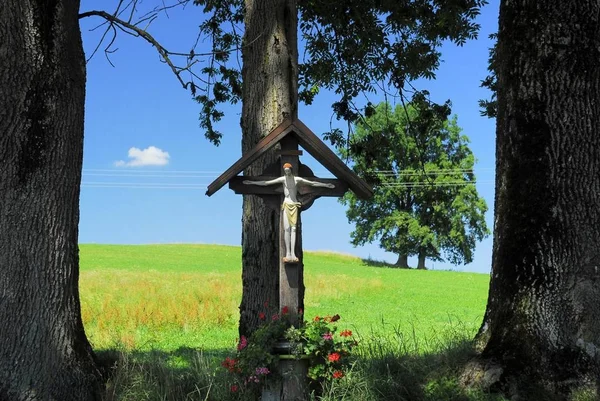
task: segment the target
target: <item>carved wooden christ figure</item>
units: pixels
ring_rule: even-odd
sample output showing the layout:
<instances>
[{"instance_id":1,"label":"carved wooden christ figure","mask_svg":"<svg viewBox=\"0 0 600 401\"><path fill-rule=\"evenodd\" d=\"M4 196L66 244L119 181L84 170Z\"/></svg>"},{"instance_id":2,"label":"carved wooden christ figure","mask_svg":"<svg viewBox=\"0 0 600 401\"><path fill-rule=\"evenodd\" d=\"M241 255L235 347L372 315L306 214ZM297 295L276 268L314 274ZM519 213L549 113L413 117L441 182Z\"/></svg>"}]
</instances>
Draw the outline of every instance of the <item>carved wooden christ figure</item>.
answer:
<instances>
[{"instance_id":1,"label":"carved wooden christ figure","mask_svg":"<svg viewBox=\"0 0 600 401\"><path fill-rule=\"evenodd\" d=\"M294 263L299 261L295 254L296 232L296 227L301 204L297 198L298 192L297 185L306 185L316 187L334 188L335 184L316 182L292 175L292 165L288 163L283 164L284 176L275 179L264 181L256 181L244 180L242 184L265 186L283 184L284 192L284 199L282 205L284 229L284 238L286 249L286 255L283 259L284 262L289 262Z\"/></svg>"}]
</instances>

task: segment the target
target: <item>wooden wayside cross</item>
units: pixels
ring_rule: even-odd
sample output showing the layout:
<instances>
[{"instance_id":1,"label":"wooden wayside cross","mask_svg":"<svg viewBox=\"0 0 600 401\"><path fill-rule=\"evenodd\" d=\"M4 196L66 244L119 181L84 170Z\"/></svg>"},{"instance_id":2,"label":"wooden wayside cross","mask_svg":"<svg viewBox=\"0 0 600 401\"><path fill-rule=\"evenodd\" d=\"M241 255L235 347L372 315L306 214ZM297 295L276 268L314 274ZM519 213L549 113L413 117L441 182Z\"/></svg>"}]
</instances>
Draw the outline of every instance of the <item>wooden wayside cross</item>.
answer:
<instances>
[{"instance_id":1,"label":"wooden wayside cross","mask_svg":"<svg viewBox=\"0 0 600 401\"><path fill-rule=\"evenodd\" d=\"M279 301L280 308L287 306L289 311L292 324L299 326L298 310L303 304L304 293L303 274L303 258L300 211L307 210L318 197L325 196L341 197L350 188L359 198L368 199L373 195L372 188L347 167L314 133L299 120L286 120L277 127L212 183L208 186L207 195L212 195L226 183L238 194L255 195L263 197L267 205L280 211L280 221L279 240L280 244L279 273L280 294ZM259 177L237 176L240 172L277 143L280 143L280 156L278 161L265 169ZM303 153L299 148L299 144L334 175L338 179L324 179L315 177L311 170L300 162L299 157Z\"/></svg>"},{"instance_id":2,"label":"wooden wayside cross","mask_svg":"<svg viewBox=\"0 0 600 401\"><path fill-rule=\"evenodd\" d=\"M300 322L298 311L303 305L304 286L303 271L302 229L300 212L308 209L316 198L323 196L339 197L343 195L348 187L343 181L336 179L325 179L314 177L311 170L306 166L300 163L299 157L303 153L298 148L298 140L292 136L287 136L280 141L281 147L279 161L267 168L263 175L255 177L236 177L230 181L230 186L237 194L251 194L263 197L269 206L280 211L279 247L280 251L279 264L279 302L280 308L288 306L290 321L297 327ZM276 171L281 171L281 175L272 175Z\"/></svg>"},{"instance_id":3,"label":"wooden wayside cross","mask_svg":"<svg viewBox=\"0 0 600 401\"><path fill-rule=\"evenodd\" d=\"M226 183L238 194L256 195L264 198L266 206L280 210L279 248L279 308L287 307L291 323L299 328L299 308L303 306L304 293L303 274L303 260L300 212L309 208L316 198L323 196L341 197L350 188L359 198L367 199L373 196L372 188L355 174L309 129L299 120L286 120L277 127L212 183L208 186L207 195L211 196ZM278 368L282 379L276 390L264 389L261 399L265 401L305 400L307 395L306 378L306 366L299 361L281 360ZM241 176L237 175L259 157L278 143L280 144L279 160L267 168L257 177ZM326 179L316 178L310 169L299 161L299 157L302 153L300 145L333 174L338 179ZM275 349L274 352L286 353L286 344L281 350Z\"/></svg>"}]
</instances>

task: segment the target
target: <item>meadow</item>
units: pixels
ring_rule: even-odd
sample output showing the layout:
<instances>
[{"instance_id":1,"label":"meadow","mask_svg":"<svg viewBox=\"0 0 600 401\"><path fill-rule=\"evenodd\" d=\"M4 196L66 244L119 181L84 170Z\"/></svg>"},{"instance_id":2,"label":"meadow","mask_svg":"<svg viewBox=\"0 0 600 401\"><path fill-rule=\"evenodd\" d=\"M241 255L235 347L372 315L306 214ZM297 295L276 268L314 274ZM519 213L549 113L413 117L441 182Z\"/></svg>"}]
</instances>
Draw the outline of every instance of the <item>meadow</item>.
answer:
<instances>
[{"instance_id":1,"label":"meadow","mask_svg":"<svg viewBox=\"0 0 600 401\"><path fill-rule=\"evenodd\" d=\"M183 347L208 350L233 348L237 339L238 309L241 298L241 251L239 247L211 245L80 245L81 266L80 287L83 318L87 334L95 349L110 349L116 346L139 350L159 349L168 351ZM428 338L452 330L474 335L480 324L485 307L489 279L487 275L446 271L423 271L387 268L355 257L323 252L305 252L305 316L340 314L344 324L363 337L394 332L410 333L420 343L426 344Z\"/></svg>"},{"instance_id":2,"label":"meadow","mask_svg":"<svg viewBox=\"0 0 600 401\"><path fill-rule=\"evenodd\" d=\"M226 374L219 364L223 357L233 350L237 341L238 308L241 298L241 247L209 245L80 245L80 286L82 314L87 335L101 360L110 361L107 400L235 400L237 395L229 393ZM470 340L478 329L484 312L489 279L488 275L447 271L425 271L396 269L350 256L318 252L305 252L305 317L340 314L339 327L351 329L360 340L357 363L344 380L325 390L320 400L502 400L493 394L462 389L457 383L457 368L472 356Z\"/></svg>"}]
</instances>

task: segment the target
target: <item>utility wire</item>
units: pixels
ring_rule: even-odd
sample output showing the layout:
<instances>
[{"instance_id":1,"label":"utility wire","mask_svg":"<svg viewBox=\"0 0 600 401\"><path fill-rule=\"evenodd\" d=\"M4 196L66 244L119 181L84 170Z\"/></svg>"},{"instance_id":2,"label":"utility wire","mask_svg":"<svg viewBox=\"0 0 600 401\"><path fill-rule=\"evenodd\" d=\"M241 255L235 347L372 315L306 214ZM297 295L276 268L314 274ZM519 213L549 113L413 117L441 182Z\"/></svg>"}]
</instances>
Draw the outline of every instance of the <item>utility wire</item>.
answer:
<instances>
[{"instance_id":1,"label":"utility wire","mask_svg":"<svg viewBox=\"0 0 600 401\"><path fill-rule=\"evenodd\" d=\"M94 170L94 172L87 172L90 170L83 170L83 176L113 177L138 177L142 178L146 177L159 178L217 178L217 175L207 175L214 172L204 171L190 171L186 172L182 171L173 171L169 172L161 171L129 171L121 173L114 170ZM402 170L398 171L388 170L370 170L366 173L372 173L384 176L413 176L436 175L445 175L475 172L477 170L493 170L493 168L488 168L484 169L446 169L426 170L425 173L418 171L410 171ZM317 175L325 175L330 174L329 172L318 172ZM186 175L177 175L182 173Z\"/></svg>"},{"instance_id":2,"label":"utility wire","mask_svg":"<svg viewBox=\"0 0 600 401\"><path fill-rule=\"evenodd\" d=\"M172 186L168 187L160 186L129 186L107 185L94 185L82 184L82 188L99 188L104 189L108 188L131 189L160 189L165 190L163 189L174 190L200 190L204 191L208 188L204 186L192 187L176 187Z\"/></svg>"},{"instance_id":3,"label":"utility wire","mask_svg":"<svg viewBox=\"0 0 600 401\"><path fill-rule=\"evenodd\" d=\"M83 176L82 187L89 188L112 188L135 189L182 189L203 190L207 188L208 182L176 182L181 180L194 179L215 179L220 172L203 170L176 170L172 171L154 170L138 170L98 169L83 169ZM429 187L444 187L474 185L478 183L482 185L494 183L494 181L455 181L440 182L406 181L402 179L445 175L449 176L469 173L475 170L493 170L493 168L467 169L434 169L422 171L406 170L395 171L391 170L373 170L367 171L382 177L396 178L376 185L382 187L410 188ZM122 182L114 180L122 177L137 178L138 182ZM87 181L86 178L111 177L111 181ZM143 180L147 178L162 178L169 182L150 182ZM317 176L325 176L330 172L318 172Z\"/></svg>"},{"instance_id":4,"label":"utility wire","mask_svg":"<svg viewBox=\"0 0 600 401\"><path fill-rule=\"evenodd\" d=\"M206 175L175 175L153 174L120 174L94 173L87 173L83 172L84 176L113 177L130 177L147 178L145 177L154 178L216 178L216 176Z\"/></svg>"}]
</instances>

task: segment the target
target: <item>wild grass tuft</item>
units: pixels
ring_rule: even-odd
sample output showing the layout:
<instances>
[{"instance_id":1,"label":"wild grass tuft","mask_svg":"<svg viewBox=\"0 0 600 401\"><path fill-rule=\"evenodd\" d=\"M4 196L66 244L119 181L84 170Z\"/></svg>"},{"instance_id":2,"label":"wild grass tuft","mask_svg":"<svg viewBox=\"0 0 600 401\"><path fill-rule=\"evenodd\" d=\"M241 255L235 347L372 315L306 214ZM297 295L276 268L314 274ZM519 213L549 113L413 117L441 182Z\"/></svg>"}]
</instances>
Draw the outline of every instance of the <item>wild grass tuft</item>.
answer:
<instances>
[{"instance_id":1,"label":"wild grass tuft","mask_svg":"<svg viewBox=\"0 0 600 401\"><path fill-rule=\"evenodd\" d=\"M321 401L336 401L340 400L355 401L383 400L410 401L506 401L503 397L478 389L468 389L461 386L458 380L461 370L474 354L468 333L459 325L429 337L423 342L413 333L396 330L391 333L374 333L367 339L363 340L355 366L344 380L334 383L326 388Z\"/></svg>"},{"instance_id":2,"label":"wild grass tuft","mask_svg":"<svg viewBox=\"0 0 600 401\"><path fill-rule=\"evenodd\" d=\"M178 350L169 352L157 351L141 352L119 351L104 356L101 352L100 357L116 358L111 368L106 388L106 401L161 401L226 400L230 398L230 390L227 384L227 376L216 367L218 358L214 355L205 354L195 350L182 348Z\"/></svg>"}]
</instances>

